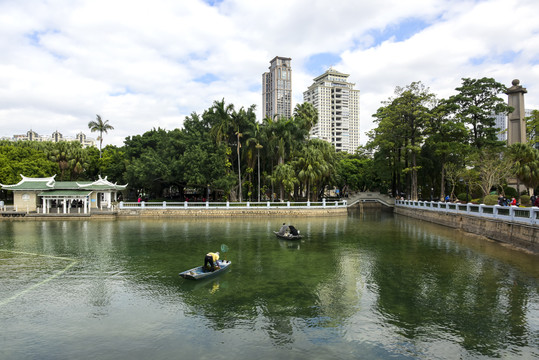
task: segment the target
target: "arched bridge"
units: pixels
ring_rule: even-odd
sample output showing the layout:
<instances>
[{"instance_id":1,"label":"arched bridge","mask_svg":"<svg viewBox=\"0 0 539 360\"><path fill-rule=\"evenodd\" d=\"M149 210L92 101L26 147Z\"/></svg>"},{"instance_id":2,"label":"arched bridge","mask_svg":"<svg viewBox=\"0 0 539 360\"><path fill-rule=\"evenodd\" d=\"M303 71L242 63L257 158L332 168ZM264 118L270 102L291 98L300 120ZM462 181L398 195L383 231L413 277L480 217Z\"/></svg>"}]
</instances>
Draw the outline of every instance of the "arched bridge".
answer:
<instances>
[{"instance_id":1,"label":"arched bridge","mask_svg":"<svg viewBox=\"0 0 539 360\"><path fill-rule=\"evenodd\" d=\"M393 208L395 204L395 199L389 196L374 192L358 192L349 195L348 200L348 206L350 207L360 205L363 203L376 202L381 204L385 206Z\"/></svg>"}]
</instances>

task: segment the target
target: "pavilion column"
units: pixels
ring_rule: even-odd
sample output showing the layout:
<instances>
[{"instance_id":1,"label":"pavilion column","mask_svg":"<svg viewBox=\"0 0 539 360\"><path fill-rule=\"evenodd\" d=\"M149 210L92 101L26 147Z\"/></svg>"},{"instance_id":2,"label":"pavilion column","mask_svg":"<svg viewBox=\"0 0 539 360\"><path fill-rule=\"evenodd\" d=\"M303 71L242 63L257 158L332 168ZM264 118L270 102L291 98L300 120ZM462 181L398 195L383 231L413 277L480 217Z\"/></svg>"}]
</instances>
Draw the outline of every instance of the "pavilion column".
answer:
<instances>
[{"instance_id":1,"label":"pavilion column","mask_svg":"<svg viewBox=\"0 0 539 360\"><path fill-rule=\"evenodd\" d=\"M63 213L66 214L66 209L67 199L64 199L63 202Z\"/></svg>"},{"instance_id":2,"label":"pavilion column","mask_svg":"<svg viewBox=\"0 0 539 360\"><path fill-rule=\"evenodd\" d=\"M46 208L47 202L45 197L43 197L42 200L42 213L45 214L46 212Z\"/></svg>"},{"instance_id":3,"label":"pavilion column","mask_svg":"<svg viewBox=\"0 0 539 360\"><path fill-rule=\"evenodd\" d=\"M87 205L88 207L87 203L88 204L87 198L86 196L83 200L84 215L85 214L87 214Z\"/></svg>"}]
</instances>

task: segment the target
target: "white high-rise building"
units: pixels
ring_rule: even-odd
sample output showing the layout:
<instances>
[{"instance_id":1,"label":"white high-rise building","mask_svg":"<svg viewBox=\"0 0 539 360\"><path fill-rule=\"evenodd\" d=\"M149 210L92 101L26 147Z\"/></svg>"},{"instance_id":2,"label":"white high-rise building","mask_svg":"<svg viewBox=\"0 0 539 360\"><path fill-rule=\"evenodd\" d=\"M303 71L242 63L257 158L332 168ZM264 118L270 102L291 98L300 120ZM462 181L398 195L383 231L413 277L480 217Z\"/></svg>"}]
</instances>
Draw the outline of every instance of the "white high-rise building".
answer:
<instances>
[{"instance_id":1,"label":"white high-rise building","mask_svg":"<svg viewBox=\"0 0 539 360\"><path fill-rule=\"evenodd\" d=\"M315 78L313 84L303 94L303 100L313 105L318 110L318 122L311 130L311 137L321 139L329 142L334 145L336 151L345 151L349 153L354 154L360 144L360 112L359 101L360 91L354 89L355 84L348 82L349 74L344 74L330 68L323 74Z\"/></svg>"},{"instance_id":2,"label":"white high-rise building","mask_svg":"<svg viewBox=\"0 0 539 360\"><path fill-rule=\"evenodd\" d=\"M278 56L270 61L269 72L262 73L262 116L272 118L276 115L288 118L292 116L292 79L291 58L281 57Z\"/></svg>"},{"instance_id":3,"label":"white high-rise building","mask_svg":"<svg viewBox=\"0 0 539 360\"><path fill-rule=\"evenodd\" d=\"M507 139L507 126L508 118L506 114L499 114L497 115L493 115L493 116L495 120L495 127L500 129L497 136L499 141L506 141ZM532 114L533 109L525 109L525 113L524 118L531 116Z\"/></svg>"}]
</instances>

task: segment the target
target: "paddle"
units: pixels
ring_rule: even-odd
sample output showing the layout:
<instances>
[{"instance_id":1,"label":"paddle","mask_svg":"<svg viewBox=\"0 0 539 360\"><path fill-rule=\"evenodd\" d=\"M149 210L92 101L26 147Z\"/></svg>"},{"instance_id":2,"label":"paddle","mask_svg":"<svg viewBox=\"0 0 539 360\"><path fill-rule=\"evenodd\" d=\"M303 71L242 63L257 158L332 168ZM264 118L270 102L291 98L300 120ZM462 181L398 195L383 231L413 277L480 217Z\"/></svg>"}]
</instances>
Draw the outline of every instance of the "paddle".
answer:
<instances>
[{"instance_id":1,"label":"paddle","mask_svg":"<svg viewBox=\"0 0 539 360\"><path fill-rule=\"evenodd\" d=\"M224 244L222 244L221 247L221 251L223 254L227 252L228 250L228 246Z\"/></svg>"}]
</instances>

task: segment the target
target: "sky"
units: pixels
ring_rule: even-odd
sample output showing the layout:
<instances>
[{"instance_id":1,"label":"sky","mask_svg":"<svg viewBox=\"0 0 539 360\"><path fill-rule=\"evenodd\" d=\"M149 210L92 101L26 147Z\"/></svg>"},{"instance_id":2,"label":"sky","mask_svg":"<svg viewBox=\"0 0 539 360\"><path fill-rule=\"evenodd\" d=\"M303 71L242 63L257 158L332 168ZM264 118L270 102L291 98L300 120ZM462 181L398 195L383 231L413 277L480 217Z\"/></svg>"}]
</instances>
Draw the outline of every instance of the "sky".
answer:
<instances>
[{"instance_id":1,"label":"sky","mask_svg":"<svg viewBox=\"0 0 539 360\"><path fill-rule=\"evenodd\" d=\"M420 81L441 99L454 95L463 78L491 77L509 87L513 79L518 79L528 92L525 96L525 107L539 110L539 0L379 0L375 1L283 0L151 0L0 0L0 137L26 133L30 130L49 136L57 129L65 137L73 137L80 132L97 139L98 134L89 132L88 123L99 115L115 128L103 136L103 145L122 146L126 137L142 134L155 128L170 130L181 127L186 116L206 110L217 100L233 104L236 109L255 105L261 122L262 96L261 92L262 76L275 56L291 57L293 105L303 102L303 92L330 67L350 75L349 79L360 92L361 144L368 142L367 132L375 127L372 116L385 100L393 96L395 88Z\"/></svg>"}]
</instances>

